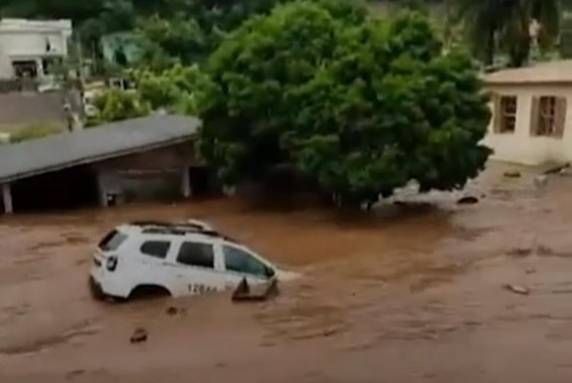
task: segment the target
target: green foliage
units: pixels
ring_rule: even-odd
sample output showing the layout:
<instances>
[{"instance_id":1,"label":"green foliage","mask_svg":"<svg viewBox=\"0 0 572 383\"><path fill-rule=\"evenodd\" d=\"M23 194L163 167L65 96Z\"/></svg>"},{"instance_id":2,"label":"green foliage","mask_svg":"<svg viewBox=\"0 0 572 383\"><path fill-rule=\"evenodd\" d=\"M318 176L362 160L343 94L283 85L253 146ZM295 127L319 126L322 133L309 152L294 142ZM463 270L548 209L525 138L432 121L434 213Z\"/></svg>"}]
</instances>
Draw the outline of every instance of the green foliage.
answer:
<instances>
[{"instance_id":1,"label":"green foliage","mask_svg":"<svg viewBox=\"0 0 572 383\"><path fill-rule=\"evenodd\" d=\"M182 15L178 15L168 19L155 15L140 21L140 31L144 49L143 62L150 62L152 67L167 68L171 62L180 62L187 65L196 61L203 57L206 52L206 37L204 32L195 19L186 17ZM161 64L157 65L157 60L162 57L166 60L166 67Z\"/></svg>"},{"instance_id":2,"label":"green foliage","mask_svg":"<svg viewBox=\"0 0 572 383\"><path fill-rule=\"evenodd\" d=\"M142 100L150 105L153 110L164 109L174 112L193 115L197 115L199 111L208 107L206 103L212 98L212 93L214 90L214 85L206 74L196 65L185 67L178 65L158 73L150 71L141 71L134 74L136 80L138 92Z\"/></svg>"},{"instance_id":3,"label":"green foliage","mask_svg":"<svg viewBox=\"0 0 572 383\"><path fill-rule=\"evenodd\" d=\"M391 20L375 20L368 18L363 8L349 3L336 2L348 8L343 11L327 0L319 1L301 1L276 8L269 16L249 20L230 36L210 58L207 71L218 88L211 95L211 102L202 112L205 125L201 132L201 150L204 156L220 169L220 176L229 184L247 178L264 179L276 165L291 165L314 178L341 206L376 202L380 195L386 197L411 180L416 180L424 191L432 189L449 190L462 187L482 169L491 150L478 144L485 134L490 116L486 98L472 62L465 54L455 52L445 55L441 53L441 46L425 17L414 13L405 14Z\"/></svg>"},{"instance_id":4,"label":"green foliage","mask_svg":"<svg viewBox=\"0 0 572 383\"><path fill-rule=\"evenodd\" d=\"M33 123L15 131L15 132L10 135L10 142L15 143L41 138L51 135L61 133L62 127L54 124L48 123L36 122L38 123Z\"/></svg>"},{"instance_id":5,"label":"green foliage","mask_svg":"<svg viewBox=\"0 0 572 383\"><path fill-rule=\"evenodd\" d=\"M247 19L254 15L268 14L272 9L276 5L288 0L259 0L239 1L217 0L186 0L185 12L189 15L195 15L201 26L206 32L211 32L215 29L223 31L230 31L234 29Z\"/></svg>"},{"instance_id":6,"label":"green foliage","mask_svg":"<svg viewBox=\"0 0 572 383\"><path fill-rule=\"evenodd\" d=\"M24 17L48 17L52 18L56 15L61 18L69 18L80 22L90 18L102 11L107 0L94 0L86 1L64 0L3 0L1 7L5 12L11 16Z\"/></svg>"},{"instance_id":7,"label":"green foliage","mask_svg":"<svg viewBox=\"0 0 572 383\"><path fill-rule=\"evenodd\" d=\"M100 38L105 35L118 32L130 32L135 30L140 39L144 54L142 65L148 65L157 70L163 70L176 63L189 64L200 61L206 57L216 48L227 32L231 31L253 15L266 14L277 4L285 0L257 0L239 1L217 0L89 0L85 1L69 0L1 0L0 5L0 16L53 19L68 18L74 22L74 30L81 38L85 51L85 56L100 60L102 56Z\"/></svg>"},{"instance_id":8,"label":"green foliage","mask_svg":"<svg viewBox=\"0 0 572 383\"><path fill-rule=\"evenodd\" d=\"M147 103L142 100L137 93L123 91L112 89L101 94L95 99L94 104L98 111L98 115L88 121L88 127L96 126L100 124L130 119L144 116L150 113L150 109Z\"/></svg>"},{"instance_id":9,"label":"green foliage","mask_svg":"<svg viewBox=\"0 0 572 383\"><path fill-rule=\"evenodd\" d=\"M251 16L268 13L275 5L283 0L253 0L241 2L231 2L224 0L183 0L171 3L170 12L158 12L149 17L142 17L139 22L138 33L141 37L144 55L141 65L153 68L155 70L163 70L177 63L187 65L203 61L220 43L228 32L237 27Z\"/></svg>"},{"instance_id":10,"label":"green foliage","mask_svg":"<svg viewBox=\"0 0 572 383\"><path fill-rule=\"evenodd\" d=\"M533 20L539 21L542 26L539 37L539 45L545 50L553 46L559 36L560 16L560 0L527 0L511 1L485 0L478 1L470 0L448 0L452 2L456 17L463 21L467 28L469 40L475 55L480 58L488 65L493 64L495 54L499 51L509 54L511 66L522 66L529 58L531 47L530 27Z\"/></svg>"}]
</instances>

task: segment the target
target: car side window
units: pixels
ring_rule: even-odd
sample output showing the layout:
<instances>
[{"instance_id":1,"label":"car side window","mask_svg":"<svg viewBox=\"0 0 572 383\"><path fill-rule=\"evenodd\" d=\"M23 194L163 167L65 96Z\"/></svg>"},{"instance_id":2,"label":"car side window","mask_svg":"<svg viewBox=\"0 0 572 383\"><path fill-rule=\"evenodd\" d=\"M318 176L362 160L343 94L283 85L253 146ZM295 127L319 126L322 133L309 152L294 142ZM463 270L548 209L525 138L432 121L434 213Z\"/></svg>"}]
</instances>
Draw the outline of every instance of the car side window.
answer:
<instances>
[{"instance_id":1,"label":"car side window","mask_svg":"<svg viewBox=\"0 0 572 383\"><path fill-rule=\"evenodd\" d=\"M143 243L140 249L141 253L156 258L165 259L168 253L170 246L170 241L148 241Z\"/></svg>"},{"instance_id":2,"label":"car side window","mask_svg":"<svg viewBox=\"0 0 572 383\"><path fill-rule=\"evenodd\" d=\"M213 245L209 244L192 242L184 242L181 246L177 258L177 262L187 265L191 266L195 266L207 268L214 268L214 256Z\"/></svg>"},{"instance_id":3,"label":"car side window","mask_svg":"<svg viewBox=\"0 0 572 383\"><path fill-rule=\"evenodd\" d=\"M226 270L253 275L261 277L268 277L268 269L264 264L247 252L238 248L230 246L223 246L223 250L225 262Z\"/></svg>"}]
</instances>

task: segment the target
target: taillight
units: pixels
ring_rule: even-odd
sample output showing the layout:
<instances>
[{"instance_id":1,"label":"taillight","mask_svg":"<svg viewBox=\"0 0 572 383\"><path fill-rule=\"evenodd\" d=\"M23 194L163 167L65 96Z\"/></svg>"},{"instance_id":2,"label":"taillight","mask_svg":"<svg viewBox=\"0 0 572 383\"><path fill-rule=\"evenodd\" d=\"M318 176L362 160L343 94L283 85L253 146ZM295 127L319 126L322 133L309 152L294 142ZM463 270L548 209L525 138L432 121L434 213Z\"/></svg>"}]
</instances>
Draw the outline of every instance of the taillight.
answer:
<instances>
[{"instance_id":1,"label":"taillight","mask_svg":"<svg viewBox=\"0 0 572 383\"><path fill-rule=\"evenodd\" d=\"M111 256L107 258L106 262L106 266L107 270L113 272L117 267L118 262L118 258L114 256Z\"/></svg>"}]
</instances>

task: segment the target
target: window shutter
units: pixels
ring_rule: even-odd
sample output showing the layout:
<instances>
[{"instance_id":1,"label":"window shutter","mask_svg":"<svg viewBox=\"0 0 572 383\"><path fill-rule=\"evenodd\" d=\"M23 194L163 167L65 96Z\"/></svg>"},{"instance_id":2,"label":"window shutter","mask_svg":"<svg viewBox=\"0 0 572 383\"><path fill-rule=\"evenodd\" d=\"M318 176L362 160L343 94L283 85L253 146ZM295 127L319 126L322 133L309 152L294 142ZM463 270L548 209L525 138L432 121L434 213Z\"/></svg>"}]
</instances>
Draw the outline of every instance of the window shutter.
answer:
<instances>
[{"instance_id":1,"label":"window shutter","mask_svg":"<svg viewBox=\"0 0 572 383\"><path fill-rule=\"evenodd\" d=\"M567 105L567 99L564 97L558 97L556 100L555 121L556 129L555 133L555 137L560 138L564 137L564 132L566 123Z\"/></svg>"},{"instance_id":2,"label":"window shutter","mask_svg":"<svg viewBox=\"0 0 572 383\"><path fill-rule=\"evenodd\" d=\"M501 96L498 94L494 93L492 94L493 108L493 132L496 133L501 133L502 121L502 117Z\"/></svg>"},{"instance_id":3,"label":"window shutter","mask_svg":"<svg viewBox=\"0 0 572 383\"><path fill-rule=\"evenodd\" d=\"M538 130L540 115L539 116L540 108L540 98L533 95L532 100L531 110L530 125L530 135L533 136L537 136L538 134Z\"/></svg>"}]
</instances>

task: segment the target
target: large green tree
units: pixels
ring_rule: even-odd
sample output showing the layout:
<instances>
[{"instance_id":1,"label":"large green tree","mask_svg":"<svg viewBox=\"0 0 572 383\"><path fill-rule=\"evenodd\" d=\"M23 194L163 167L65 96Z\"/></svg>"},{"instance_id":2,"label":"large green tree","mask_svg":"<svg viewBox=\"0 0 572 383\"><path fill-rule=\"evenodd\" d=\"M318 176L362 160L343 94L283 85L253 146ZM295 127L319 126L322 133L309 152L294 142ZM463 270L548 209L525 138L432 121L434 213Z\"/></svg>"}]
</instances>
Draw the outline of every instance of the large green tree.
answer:
<instances>
[{"instance_id":1,"label":"large green tree","mask_svg":"<svg viewBox=\"0 0 572 383\"><path fill-rule=\"evenodd\" d=\"M534 20L538 21L541 26L539 41L542 48L547 48L553 45L559 35L560 15L560 0L450 0L455 8L454 16L460 18L467 28L468 36L474 53L489 65L493 63L494 55L500 51L508 53L511 66L521 66L528 60L532 41L530 31L530 27Z\"/></svg>"},{"instance_id":2,"label":"large green tree","mask_svg":"<svg viewBox=\"0 0 572 383\"><path fill-rule=\"evenodd\" d=\"M247 178L264 179L277 165L289 165L310 176L341 205L371 204L412 180L416 180L422 190L436 189L447 190L463 187L468 179L476 176L490 153L489 149L480 145L490 116L477 73L470 58L461 53L442 54L441 47L426 19L418 14L408 14L389 20L371 20L362 8L346 1L301 1L278 7L268 16L249 21L230 36L211 57L207 69L216 87L212 101L203 112L204 127L201 133L201 149L206 158L219 168L221 177L230 184Z\"/></svg>"},{"instance_id":3,"label":"large green tree","mask_svg":"<svg viewBox=\"0 0 572 383\"><path fill-rule=\"evenodd\" d=\"M97 126L101 124L131 119L147 115L151 112L149 105L136 93L111 89L97 96L94 103L98 113L87 121L89 127Z\"/></svg>"},{"instance_id":4,"label":"large green tree","mask_svg":"<svg viewBox=\"0 0 572 383\"><path fill-rule=\"evenodd\" d=\"M202 110L209 108L208 104L212 98L212 92L214 86L206 74L196 65L184 67L185 66L176 65L171 68L158 73L150 70L137 71L134 75L138 89L138 93L143 101L149 105L154 110L164 109L171 112L196 115Z\"/></svg>"},{"instance_id":5,"label":"large green tree","mask_svg":"<svg viewBox=\"0 0 572 383\"><path fill-rule=\"evenodd\" d=\"M182 14L177 14L168 18L156 15L143 19L139 20L141 43L143 49L142 62L143 66L148 66L154 69L165 69L173 66L174 63L180 63L185 65L189 65L200 60L206 56L209 52L207 44L207 36L196 20L191 17L187 17Z\"/></svg>"}]
</instances>

